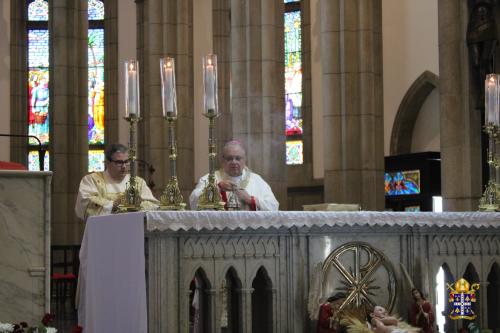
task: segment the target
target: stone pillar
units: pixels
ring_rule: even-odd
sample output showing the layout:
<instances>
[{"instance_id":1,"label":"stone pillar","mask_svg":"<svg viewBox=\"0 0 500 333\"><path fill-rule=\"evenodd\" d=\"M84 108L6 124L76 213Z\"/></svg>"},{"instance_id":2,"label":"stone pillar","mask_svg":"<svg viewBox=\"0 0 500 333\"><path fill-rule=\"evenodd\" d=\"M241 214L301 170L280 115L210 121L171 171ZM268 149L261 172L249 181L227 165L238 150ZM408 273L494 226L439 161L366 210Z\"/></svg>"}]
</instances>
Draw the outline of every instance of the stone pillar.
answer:
<instances>
[{"instance_id":1,"label":"stone pillar","mask_svg":"<svg viewBox=\"0 0 500 333\"><path fill-rule=\"evenodd\" d=\"M248 289L241 289L236 291L240 293L241 297L241 326L240 333L252 333L252 294L254 290L252 287Z\"/></svg>"},{"instance_id":2,"label":"stone pillar","mask_svg":"<svg viewBox=\"0 0 500 333\"><path fill-rule=\"evenodd\" d=\"M104 40L105 44L105 55L104 59L105 71L104 78L106 87L105 90L105 142L106 144L119 142L119 118L124 116L120 113L118 99L120 83L118 79L118 71L123 69L123 64L118 62L118 5L117 0L107 0L104 2L105 8L105 36Z\"/></svg>"},{"instance_id":3,"label":"stone pillar","mask_svg":"<svg viewBox=\"0 0 500 333\"><path fill-rule=\"evenodd\" d=\"M80 180L87 172L88 156L87 119L88 115L87 96L88 86L87 75L87 36L88 32L87 9L87 2L76 0L54 0L49 2L50 14L49 18L50 46L50 104L51 108L50 147L51 170L53 171L52 230L52 236L53 244L70 243L79 243L83 234L84 224L75 217L74 207Z\"/></svg>"},{"instance_id":4,"label":"stone pillar","mask_svg":"<svg viewBox=\"0 0 500 333\"><path fill-rule=\"evenodd\" d=\"M231 103L233 136L243 142L247 149L247 162L250 168L261 175L270 185L280 204L280 209L287 209L285 174L282 169L285 164L284 111L283 58L283 6L281 2L264 0L254 1L242 1L232 0L231 5L231 76L232 80Z\"/></svg>"},{"instance_id":5,"label":"stone pillar","mask_svg":"<svg viewBox=\"0 0 500 333\"><path fill-rule=\"evenodd\" d=\"M345 0L334 1L328 0L321 0L321 26L323 85L324 96L323 103L325 173L324 177L325 201L341 203L359 203L364 210L382 210L384 206L383 177L384 168L383 151L383 103L382 68L381 1Z\"/></svg>"},{"instance_id":6,"label":"stone pillar","mask_svg":"<svg viewBox=\"0 0 500 333\"><path fill-rule=\"evenodd\" d=\"M193 107L192 98L193 94L192 47L192 0L170 0L166 1L156 0L138 1L138 57L140 61L141 81L141 113L143 121L139 123L139 158L151 163L156 169L155 178L156 186L154 190L156 195L160 195L170 177L168 157L167 124L162 115L160 70L159 59L164 56L175 57L178 118L176 125L177 149L177 174L180 184L180 188L186 202L193 187L194 179L192 171L193 167Z\"/></svg>"},{"instance_id":7,"label":"stone pillar","mask_svg":"<svg viewBox=\"0 0 500 333\"><path fill-rule=\"evenodd\" d=\"M481 183L481 118L479 110L474 109L475 102L471 90L468 54L465 36L467 28L468 14L467 1L445 0L438 0L439 47L440 107L441 178L443 202L443 211L460 211L477 210L478 201L482 194Z\"/></svg>"},{"instance_id":8,"label":"stone pillar","mask_svg":"<svg viewBox=\"0 0 500 333\"><path fill-rule=\"evenodd\" d=\"M233 135L232 130L231 103L230 99L231 93L231 18L230 0L213 0L213 53L217 55L218 75L218 103L220 116L218 117L216 126L217 150L219 156L226 141L232 139Z\"/></svg>"},{"instance_id":9,"label":"stone pillar","mask_svg":"<svg viewBox=\"0 0 500 333\"><path fill-rule=\"evenodd\" d=\"M10 73L10 133L15 134L28 135L27 120L27 89L28 85L27 72L27 56L26 5L26 0L17 1L11 0L10 3L11 8L10 13L11 20L10 25L11 40L10 45L10 64L11 68ZM24 138L10 138L10 160L27 165L27 140Z\"/></svg>"}]
</instances>

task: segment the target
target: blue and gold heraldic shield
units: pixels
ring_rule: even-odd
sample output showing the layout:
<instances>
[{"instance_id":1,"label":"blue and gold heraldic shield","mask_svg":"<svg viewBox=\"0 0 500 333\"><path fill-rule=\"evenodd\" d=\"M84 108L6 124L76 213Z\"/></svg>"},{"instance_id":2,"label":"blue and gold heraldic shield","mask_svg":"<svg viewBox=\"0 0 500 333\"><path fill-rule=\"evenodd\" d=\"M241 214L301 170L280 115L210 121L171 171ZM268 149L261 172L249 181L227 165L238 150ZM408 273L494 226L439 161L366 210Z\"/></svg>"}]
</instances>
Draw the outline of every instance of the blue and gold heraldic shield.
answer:
<instances>
[{"instance_id":1,"label":"blue and gold heraldic shield","mask_svg":"<svg viewBox=\"0 0 500 333\"><path fill-rule=\"evenodd\" d=\"M449 317L454 320L461 319L467 319L471 320L476 318L476 314L472 311L472 304L476 302L476 292L479 288L479 284L475 283L471 284L467 281L462 278L455 282L454 286L447 285L450 290L449 299L449 303L452 303L452 308Z\"/></svg>"}]
</instances>

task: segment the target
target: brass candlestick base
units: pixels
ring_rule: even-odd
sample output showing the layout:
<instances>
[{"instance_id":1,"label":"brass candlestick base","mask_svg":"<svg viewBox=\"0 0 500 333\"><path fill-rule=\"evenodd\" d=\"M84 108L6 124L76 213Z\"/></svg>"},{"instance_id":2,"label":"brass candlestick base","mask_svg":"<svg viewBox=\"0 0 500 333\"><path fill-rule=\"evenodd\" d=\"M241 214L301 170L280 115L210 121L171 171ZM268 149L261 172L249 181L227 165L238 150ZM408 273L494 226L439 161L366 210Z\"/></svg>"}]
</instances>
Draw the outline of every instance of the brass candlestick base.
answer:
<instances>
[{"instance_id":1,"label":"brass candlestick base","mask_svg":"<svg viewBox=\"0 0 500 333\"><path fill-rule=\"evenodd\" d=\"M499 206L497 202L497 191L496 186L494 182L490 180L487 185L479 204L479 210L482 211L493 212L499 210Z\"/></svg>"},{"instance_id":2,"label":"brass candlestick base","mask_svg":"<svg viewBox=\"0 0 500 333\"><path fill-rule=\"evenodd\" d=\"M177 177L172 177L166 186L166 187L163 193L160 198L160 203L159 210L185 210L186 205L183 201L183 197L179 188Z\"/></svg>"},{"instance_id":3,"label":"brass candlestick base","mask_svg":"<svg viewBox=\"0 0 500 333\"><path fill-rule=\"evenodd\" d=\"M136 152L136 123L142 119L134 114L132 114L125 118L130 124L129 131L129 149L130 171L130 178L128 183L124 194L121 200L121 203L118 207L118 212L134 212L140 210L141 198L137 183Z\"/></svg>"},{"instance_id":4,"label":"brass candlestick base","mask_svg":"<svg viewBox=\"0 0 500 333\"><path fill-rule=\"evenodd\" d=\"M224 210L224 206L225 204L222 200L218 187L215 183L215 177L213 174L209 174L208 181L199 199L197 210Z\"/></svg>"},{"instance_id":5,"label":"brass candlestick base","mask_svg":"<svg viewBox=\"0 0 500 333\"><path fill-rule=\"evenodd\" d=\"M141 197L134 179L130 178L130 180L128 184L125 192L121 200L121 204L118 207L118 213L129 212L135 212L140 210Z\"/></svg>"}]
</instances>

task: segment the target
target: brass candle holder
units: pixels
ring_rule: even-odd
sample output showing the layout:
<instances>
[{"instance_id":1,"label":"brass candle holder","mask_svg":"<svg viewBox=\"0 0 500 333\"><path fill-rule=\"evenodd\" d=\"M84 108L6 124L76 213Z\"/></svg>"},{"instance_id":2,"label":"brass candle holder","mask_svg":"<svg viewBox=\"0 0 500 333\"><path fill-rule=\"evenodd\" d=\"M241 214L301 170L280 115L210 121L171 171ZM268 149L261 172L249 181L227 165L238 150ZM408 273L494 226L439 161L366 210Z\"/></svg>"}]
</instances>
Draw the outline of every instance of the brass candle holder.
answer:
<instances>
[{"instance_id":1,"label":"brass candle holder","mask_svg":"<svg viewBox=\"0 0 500 333\"><path fill-rule=\"evenodd\" d=\"M124 196L122 198L121 203L118 207L118 212L132 212L139 211L141 203L141 198L137 182L137 173L136 136L136 132L137 124L141 119L134 114L132 114L124 118L130 123L129 130L129 149L130 171L130 178L126 188Z\"/></svg>"},{"instance_id":2,"label":"brass candle holder","mask_svg":"<svg viewBox=\"0 0 500 333\"><path fill-rule=\"evenodd\" d=\"M200 210L224 210L224 204L217 185L215 177L215 163L217 154L216 149L216 140L214 135L215 123L215 119L219 116L217 96L217 59L216 55L208 55L203 58L204 100L203 115L209 119L209 136L208 140L209 156L209 168L208 181L205 186L199 199L197 209Z\"/></svg>"},{"instance_id":3,"label":"brass candle holder","mask_svg":"<svg viewBox=\"0 0 500 333\"><path fill-rule=\"evenodd\" d=\"M137 123L141 120L140 116L139 97L139 65L137 60L129 60L125 62L125 119L129 124L129 149L130 171L130 178L120 204L118 207L118 212L132 212L140 210L141 198L137 182L137 140L136 135Z\"/></svg>"},{"instance_id":4,"label":"brass candle holder","mask_svg":"<svg viewBox=\"0 0 500 333\"><path fill-rule=\"evenodd\" d=\"M176 92L175 85L175 59L168 57L160 59L161 78L162 88L162 101L163 115L168 123L168 136L170 171L171 176L169 181L166 186L164 191L160 198L159 210L185 210L186 205L183 201L183 197L180 190L176 172L176 164L177 152L175 138L175 131L174 124L177 118Z\"/></svg>"},{"instance_id":5,"label":"brass candle holder","mask_svg":"<svg viewBox=\"0 0 500 333\"><path fill-rule=\"evenodd\" d=\"M500 211L500 205L500 159L498 145L500 145L499 134L500 116L499 112L500 102L500 75L496 74L487 74L485 82L485 123L484 130L487 135L489 140L488 151L489 179L482 197L479 203L479 211Z\"/></svg>"}]
</instances>

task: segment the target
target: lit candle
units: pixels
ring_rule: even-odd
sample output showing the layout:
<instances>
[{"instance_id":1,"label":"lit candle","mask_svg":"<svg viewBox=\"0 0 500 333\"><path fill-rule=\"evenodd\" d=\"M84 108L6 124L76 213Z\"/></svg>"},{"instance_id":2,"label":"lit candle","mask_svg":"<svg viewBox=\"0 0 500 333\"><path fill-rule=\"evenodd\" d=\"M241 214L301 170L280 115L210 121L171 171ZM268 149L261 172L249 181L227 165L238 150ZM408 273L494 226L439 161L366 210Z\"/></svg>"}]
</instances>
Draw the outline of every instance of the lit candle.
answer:
<instances>
[{"instance_id":1,"label":"lit candle","mask_svg":"<svg viewBox=\"0 0 500 333\"><path fill-rule=\"evenodd\" d=\"M161 69L162 91L163 113L164 117L174 118L177 116L177 112L175 102L175 87L174 64L174 59L169 57L160 59Z\"/></svg>"},{"instance_id":2,"label":"lit candle","mask_svg":"<svg viewBox=\"0 0 500 333\"><path fill-rule=\"evenodd\" d=\"M139 94L138 71L138 62L135 60L132 60L125 62L126 72L126 116L135 116L139 117Z\"/></svg>"},{"instance_id":3,"label":"lit candle","mask_svg":"<svg viewBox=\"0 0 500 333\"><path fill-rule=\"evenodd\" d=\"M208 111L212 110L213 113L215 110L215 76L214 67L210 58L208 58L206 69L206 103Z\"/></svg>"},{"instance_id":4,"label":"lit candle","mask_svg":"<svg viewBox=\"0 0 500 333\"><path fill-rule=\"evenodd\" d=\"M485 87L485 125L492 124L499 126L499 98L500 92L499 79L498 81L499 75L497 74L488 74L486 78Z\"/></svg>"}]
</instances>

